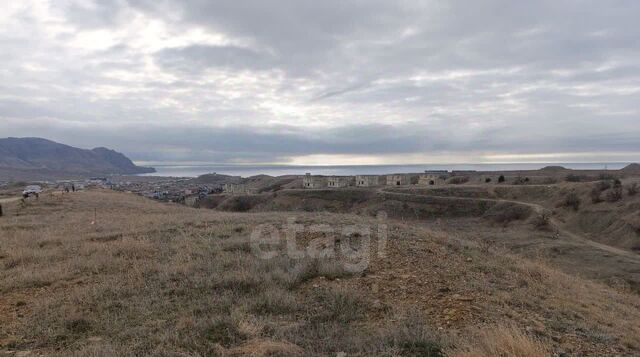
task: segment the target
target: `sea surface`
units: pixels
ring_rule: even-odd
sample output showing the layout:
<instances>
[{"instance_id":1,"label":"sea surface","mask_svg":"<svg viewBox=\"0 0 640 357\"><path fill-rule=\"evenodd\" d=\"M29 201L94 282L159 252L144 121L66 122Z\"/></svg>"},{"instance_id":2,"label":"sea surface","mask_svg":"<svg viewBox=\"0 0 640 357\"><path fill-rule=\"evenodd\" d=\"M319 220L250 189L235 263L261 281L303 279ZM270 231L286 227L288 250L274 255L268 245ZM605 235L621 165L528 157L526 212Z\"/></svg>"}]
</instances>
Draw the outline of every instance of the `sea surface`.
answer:
<instances>
[{"instance_id":1,"label":"sea surface","mask_svg":"<svg viewBox=\"0 0 640 357\"><path fill-rule=\"evenodd\" d=\"M302 175L306 173L311 173L317 175L350 175L371 174L418 173L427 170L465 170L488 171L531 170L539 169L548 166L561 166L572 169L621 169L629 163L521 163L495 164L435 164L413 165L356 165L322 166L259 165L149 165L155 168L157 172L143 175L145 176L196 177L205 174L214 173L245 177L263 174L272 176L293 175Z\"/></svg>"}]
</instances>

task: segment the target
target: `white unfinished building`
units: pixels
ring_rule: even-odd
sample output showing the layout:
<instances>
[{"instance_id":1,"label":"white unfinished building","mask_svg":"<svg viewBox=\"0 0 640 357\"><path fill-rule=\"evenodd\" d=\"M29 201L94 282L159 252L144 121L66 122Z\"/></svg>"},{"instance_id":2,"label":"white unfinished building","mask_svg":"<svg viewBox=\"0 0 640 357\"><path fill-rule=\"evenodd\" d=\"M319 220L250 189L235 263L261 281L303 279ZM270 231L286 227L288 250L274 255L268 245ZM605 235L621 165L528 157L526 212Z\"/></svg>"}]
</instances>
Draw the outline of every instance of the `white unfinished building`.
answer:
<instances>
[{"instance_id":1,"label":"white unfinished building","mask_svg":"<svg viewBox=\"0 0 640 357\"><path fill-rule=\"evenodd\" d=\"M380 185L380 176L376 175L357 175L356 178L356 186L361 187L371 187Z\"/></svg>"},{"instance_id":2,"label":"white unfinished building","mask_svg":"<svg viewBox=\"0 0 640 357\"><path fill-rule=\"evenodd\" d=\"M394 174L392 175L387 175L386 178L386 184L389 186L397 186L408 185L409 183L409 177L408 175L400 174Z\"/></svg>"},{"instance_id":3,"label":"white unfinished building","mask_svg":"<svg viewBox=\"0 0 640 357\"><path fill-rule=\"evenodd\" d=\"M336 188L353 186L355 182L354 177L352 176L330 176L327 180L327 186L331 188Z\"/></svg>"},{"instance_id":4,"label":"white unfinished building","mask_svg":"<svg viewBox=\"0 0 640 357\"><path fill-rule=\"evenodd\" d=\"M425 171L425 173L420 175L418 182L419 185L438 185L445 184L446 180L449 176L449 173L446 171Z\"/></svg>"},{"instance_id":5,"label":"white unfinished building","mask_svg":"<svg viewBox=\"0 0 640 357\"><path fill-rule=\"evenodd\" d=\"M323 188L327 187L327 178L322 176L313 176L309 173L306 173L304 177L303 178L303 188L308 189L312 189Z\"/></svg>"}]
</instances>

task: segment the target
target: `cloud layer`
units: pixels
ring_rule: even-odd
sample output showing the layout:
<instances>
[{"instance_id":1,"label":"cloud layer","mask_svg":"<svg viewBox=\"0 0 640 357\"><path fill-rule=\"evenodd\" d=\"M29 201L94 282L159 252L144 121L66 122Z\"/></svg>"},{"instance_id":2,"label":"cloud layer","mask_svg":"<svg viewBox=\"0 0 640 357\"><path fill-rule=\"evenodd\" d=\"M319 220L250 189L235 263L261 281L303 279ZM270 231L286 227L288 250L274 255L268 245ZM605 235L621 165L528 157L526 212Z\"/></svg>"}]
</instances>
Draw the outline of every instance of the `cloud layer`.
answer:
<instances>
[{"instance_id":1,"label":"cloud layer","mask_svg":"<svg viewBox=\"0 0 640 357\"><path fill-rule=\"evenodd\" d=\"M640 3L633 1L546 1L528 2L496 1L282 1L70 1L33 1L11 2L0 18L0 136L40 136L83 147L106 146L118 149L141 161L171 161L279 163L393 163L499 161L637 161L640 156L640 28L637 24Z\"/></svg>"}]
</instances>

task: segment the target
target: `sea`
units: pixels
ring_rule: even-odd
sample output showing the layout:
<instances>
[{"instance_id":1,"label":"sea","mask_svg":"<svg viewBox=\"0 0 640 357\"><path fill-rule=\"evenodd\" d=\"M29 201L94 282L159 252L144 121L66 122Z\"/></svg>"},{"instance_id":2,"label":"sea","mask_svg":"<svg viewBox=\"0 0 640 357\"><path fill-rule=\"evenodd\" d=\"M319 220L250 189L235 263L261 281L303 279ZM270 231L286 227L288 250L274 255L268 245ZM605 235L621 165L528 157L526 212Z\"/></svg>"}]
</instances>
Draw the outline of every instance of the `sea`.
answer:
<instances>
[{"instance_id":1,"label":"sea","mask_svg":"<svg viewBox=\"0 0 640 357\"><path fill-rule=\"evenodd\" d=\"M465 170L488 171L534 170L549 166L560 166L571 169L582 170L596 170L607 169L616 170L624 167L630 163L615 162L617 163L492 163L470 164L448 164L372 165L298 166L290 165L167 165L161 164L149 165L156 169L155 173L146 174L142 176L189 177L196 177L201 175L214 173L246 177L264 174L272 176L293 175L302 175L306 173L317 175L377 175L396 173L416 173L428 170Z\"/></svg>"}]
</instances>

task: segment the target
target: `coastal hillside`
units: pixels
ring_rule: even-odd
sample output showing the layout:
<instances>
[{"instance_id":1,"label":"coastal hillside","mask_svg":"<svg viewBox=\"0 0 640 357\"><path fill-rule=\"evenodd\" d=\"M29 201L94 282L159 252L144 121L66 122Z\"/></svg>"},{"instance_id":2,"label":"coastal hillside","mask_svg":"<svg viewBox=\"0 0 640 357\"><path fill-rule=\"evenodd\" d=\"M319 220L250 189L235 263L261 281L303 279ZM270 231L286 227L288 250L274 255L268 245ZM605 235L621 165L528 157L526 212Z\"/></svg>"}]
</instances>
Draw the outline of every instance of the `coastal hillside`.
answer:
<instances>
[{"instance_id":1,"label":"coastal hillside","mask_svg":"<svg viewBox=\"0 0 640 357\"><path fill-rule=\"evenodd\" d=\"M104 190L90 190L68 194L48 193L34 199L4 203L5 215L0 218L0 327L0 355L152 356L337 356L637 356L640 349L640 297L630 290L561 270L535 256L527 258L496 245L479 244L474 238L489 228L478 224L472 235L459 231L449 218L431 227L399 219L330 212L224 212L160 203L130 194ZM291 242L285 241L288 221L301 227ZM359 227L370 227L370 239L352 232ZM498 238L503 227L489 233ZM268 228L272 235L261 237Z\"/></svg>"},{"instance_id":2,"label":"coastal hillside","mask_svg":"<svg viewBox=\"0 0 640 357\"><path fill-rule=\"evenodd\" d=\"M6 138L0 140L0 177L10 175L16 175L20 177L31 177L36 178L45 176L52 177L76 176L106 174L137 174L155 172L153 168L136 166L131 160L124 155L116 151L101 147L90 150L77 148L41 138Z\"/></svg>"}]
</instances>

